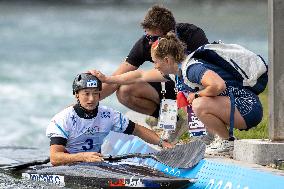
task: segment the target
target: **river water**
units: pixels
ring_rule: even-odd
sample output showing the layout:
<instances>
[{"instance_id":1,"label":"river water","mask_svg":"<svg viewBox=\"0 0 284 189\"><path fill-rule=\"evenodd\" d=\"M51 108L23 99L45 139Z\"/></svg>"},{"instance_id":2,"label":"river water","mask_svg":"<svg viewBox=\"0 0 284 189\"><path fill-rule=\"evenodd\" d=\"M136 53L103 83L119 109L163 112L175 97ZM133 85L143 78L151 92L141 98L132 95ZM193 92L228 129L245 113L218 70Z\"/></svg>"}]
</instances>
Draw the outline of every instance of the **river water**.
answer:
<instances>
[{"instance_id":1,"label":"river water","mask_svg":"<svg viewBox=\"0 0 284 189\"><path fill-rule=\"evenodd\" d=\"M84 1L62 1L58 3L54 1L0 1L0 93L0 146L16 146L37 147L48 150L49 142L45 135L45 129L51 117L74 101L71 87L73 79L76 74L92 68L99 69L107 74L111 74L127 55L133 44L144 32L139 25L148 8L157 2L163 2L164 5L172 10L178 22L189 22L203 28L208 37L209 41L220 40L227 43L237 43L244 46L268 59L268 50L267 29L268 25L267 12L267 2L254 0L250 1L215 1L211 0L193 1L159 1L145 0L137 2L133 0L123 1L104 1L86 0ZM129 109L119 104L114 94L100 103L112 107L124 113ZM152 63L147 63L141 69L147 69L152 67ZM8 175L3 174L0 181L7 180ZM7 186L14 186L13 181ZM20 189L26 187L19 184Z\"/></svg>"}]
</instances>

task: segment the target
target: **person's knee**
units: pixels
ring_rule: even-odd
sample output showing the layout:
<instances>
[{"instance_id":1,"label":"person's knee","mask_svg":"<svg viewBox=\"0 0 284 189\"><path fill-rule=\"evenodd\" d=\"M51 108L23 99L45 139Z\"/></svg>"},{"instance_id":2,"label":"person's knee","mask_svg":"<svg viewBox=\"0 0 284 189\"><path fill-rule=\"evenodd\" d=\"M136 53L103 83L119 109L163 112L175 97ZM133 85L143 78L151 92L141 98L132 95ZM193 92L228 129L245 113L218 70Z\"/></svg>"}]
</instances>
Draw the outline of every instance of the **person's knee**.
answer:
<instances>
[{"instance_id":1,"label":"person's knee","mask_svg":"<svg viewBox=\"0 0 284 189\"><path fill-rule=\"evenodd\" d=\"M120 103L125 104L129 102L131 98L130 99L131 95L131 91L134 91L130 89L131 88L126 85L122 85L116 92L116 94L117 98Z\"/></svg>"},{"instance_id":2,"label":"person's knee","mask_svg":"<svg viewBox=\"0 0 284 189\"><path fill-rule=\"evenodd\" d=\"M207 107L207 98L201 97L203 98L198 98L194 100L193 99L192 105L192 109L193 111L197 117L201 116L206 113Z\"/></svg>"}]
</instances>

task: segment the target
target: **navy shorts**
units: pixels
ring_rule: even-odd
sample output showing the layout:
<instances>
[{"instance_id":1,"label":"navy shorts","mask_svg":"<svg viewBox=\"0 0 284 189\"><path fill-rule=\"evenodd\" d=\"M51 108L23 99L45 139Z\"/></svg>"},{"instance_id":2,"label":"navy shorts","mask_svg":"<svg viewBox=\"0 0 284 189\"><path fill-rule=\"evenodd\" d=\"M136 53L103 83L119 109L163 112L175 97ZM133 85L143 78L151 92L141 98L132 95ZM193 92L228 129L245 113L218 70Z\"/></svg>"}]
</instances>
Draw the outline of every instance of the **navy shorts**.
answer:
<instances>
[{"instance_id":1,"label":"navy shorts","mask_svg":"<svg viewBox=\"0 0 284 189\"><path fill-rule=\"evenodd\" d=\"M233 94L235 99L235 105L238 110L243 117L246 123L247 127L248 128L243 130L248 130L256 126L261 122L263 115L263 108L258 96L249 90L247 89L241 89L237 87L235 87L229 86L222 94L221 92L221 96L229 96L229 92Z\"/></svg>"}]
</instances>

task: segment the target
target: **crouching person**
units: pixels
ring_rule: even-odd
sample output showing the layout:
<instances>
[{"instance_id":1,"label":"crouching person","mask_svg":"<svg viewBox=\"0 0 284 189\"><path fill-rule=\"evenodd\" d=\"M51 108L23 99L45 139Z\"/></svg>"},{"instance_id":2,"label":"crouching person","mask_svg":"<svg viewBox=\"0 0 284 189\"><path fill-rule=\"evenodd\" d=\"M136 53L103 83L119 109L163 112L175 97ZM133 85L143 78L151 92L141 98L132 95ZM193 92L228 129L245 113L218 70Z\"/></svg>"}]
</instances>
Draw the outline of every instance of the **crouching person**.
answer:
<instances>
[{"instance_id":1,"label":"crouching person","mask_svg":"<svg viewBox=\"0 0 284 189\"><path fill-rule=\"evenodd\" d=\"M100 94L102 86L101 81L96 77L87 73L84 73L77 75L73 83L73 94L77 100L76 104L68 107L57 114L53 117L46 130L46 134L50 139L50 158L51 164L55 166L60 165L78 162L92 162L103 161L103 157L101 153L101 146L105 137L112 131L138 136L145 141L152 144L158 145L164 148L171 148L172 145L164 141L160 140L159 136L154 132L131 121L119 112L108 107L99 105Z\"/></svg>"}]
</instances>

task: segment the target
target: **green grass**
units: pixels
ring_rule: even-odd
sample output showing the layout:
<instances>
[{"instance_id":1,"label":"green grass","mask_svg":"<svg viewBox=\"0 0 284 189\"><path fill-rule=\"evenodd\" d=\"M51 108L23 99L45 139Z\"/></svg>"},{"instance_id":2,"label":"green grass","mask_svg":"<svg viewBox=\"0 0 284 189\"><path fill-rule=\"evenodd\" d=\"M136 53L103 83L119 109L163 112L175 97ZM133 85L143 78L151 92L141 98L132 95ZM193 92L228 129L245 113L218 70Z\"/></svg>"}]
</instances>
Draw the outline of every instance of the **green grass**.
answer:
<instances>
[{"instance_id":1,"label":"green grass","mask_svg":"<svg viewBox=\"0 0 284 189\"><path fill-rule=\"evenodd\" d=\"M253 128L248 131L240 131L236 129L235 128L234 135L239 139L264 139L268 138L268 115L269 117L268 108L268 88L266 88L264 92L259 95L259 97L262 103L263 107L263 118L261 122L257 127Z\"/></svg>"}]
</instances>

